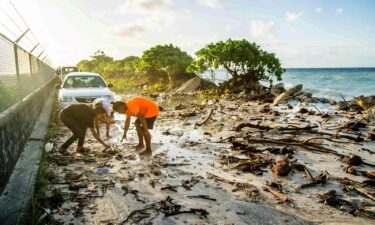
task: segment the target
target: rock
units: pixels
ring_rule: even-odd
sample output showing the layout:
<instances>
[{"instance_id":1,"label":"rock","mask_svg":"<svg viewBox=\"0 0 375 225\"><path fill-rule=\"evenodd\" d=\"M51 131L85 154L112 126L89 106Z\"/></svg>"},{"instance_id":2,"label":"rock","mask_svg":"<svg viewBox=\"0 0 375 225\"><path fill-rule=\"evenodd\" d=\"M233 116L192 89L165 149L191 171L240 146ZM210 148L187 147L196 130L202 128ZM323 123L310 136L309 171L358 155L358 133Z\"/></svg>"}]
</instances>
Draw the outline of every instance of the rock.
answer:
<instances>
[{"instance_id":1,"label":"rock","mask_svg":"<svg viewBox=\"0 0 375 225\"><path fill-rule=\"evenodd\" d=\"M363 163L363 162L360 156L356 155L351 155L353 156L347 156L342 160L349 165L353 166L357 166Z\"/></svg>"},{"instance_id":2,"label":"rock","mask_svg":"<svg viewBox=\"0 0 375 225\"><path fill-rule=\"evenodd\" d=\"M352 100L352 102L359 106L364 110L367 110L375 106L375 96L370 96L364 97L366 96L361 96Z\"/></svg>"},{"instance_id":3,"label":"rock","mask_svg":"<svg viewBox=\"0 0 375 225\"><path fill-rule=\"evenodd\" d=\"M284 92L285 92L284 84L283 83L280 83L276 84L276 85L272 87L270 91L272 95L276 97L277 96L278 96Z\"/></svg>"},{"instance_id":4,"label":"rock","mask_svg":"<svg viewBox=\"0 0 375 225\"><path fill-rule=\"evenodd\" d=\"M346 102L342 101L338 102L337 101L336 108L339 110L347 110L349 108Z\"/></svg>"},{"instance_id":5,"label":"rock","mask_svg":"<svg viewBox=\"0 0 375 225\"><path fill-rule=\"evenodd\" d=\"M321 98L316 98L318 102L325 104L329 104L334 105L337 103L333 100L331 100L327 98L325 98L319 97Z\"/></svg>"},{"instance_id":6,"label":"rock","mask_svg":"<svg viewBox=\"0 0 375 225\"><path fill-rule=\"evenodd\" d=\"M370 122L371 123L375 123L375 106L373 106L373 107L369 109L364 112L364 118Z\"/></svg>"},{"instance_id":7,"label":"rock","mask_svg":"<svg viewBox=\"0 0 375 225\"><path fill-rule=\"evenodd\" d=\"M275 105L280 104L291 98L297 94L299 92L301 92L303 86L301 85L303 84L299 84L289 89L285 92L281 94L275 98L273 104Z\"/></svg>"},{"instance_id":8,"label":"rock","mask_svg":"<svg viewBox=\"0 0 375 225\"><path fill-rule=\"evenodd\" d=\"M358 171L352 166L347 166L349 167L345 167L347 168L345 169L347 173L355 175L359 174L358 173Z\"/></svg>"},{"instance_id":9,"label":"rock","mask_svg":"<svg viewBox=\"0 0 375 225\"><path fill-rule=\"evenodd\" d=\"M363 111L363 108L359 105L355 104L351 103L353 104L350 104L350 110L355 112L359 112Z\"/></svg>"},{"instance_id":10,"label":"rock","mask_svg":"<svg viewBox=\"0 0 375 225\"><path fill-rule=\"evenodd\" d=\"M213 83L207 80L205 80L197 76L187 81L180 86L176 91L176 93L183 93L190 92L201 89L207 89L212 88L217 86Z\"/></svg>"},{"instance_id":11,"label":"rock","mask_svg":"<svg viewBox=\"0 0 375 225\"><path fill-rule=\"evenodd\" d=\"M359 130L367 127L367 123L365 123L361 121L351 121L347 123L346 122L343 126L342 124L342 128L354 131L359 131Z\"/></svg>"},{"instance_id":12,"label":"rock","mask_svg":"<svg viewBox=\"0 0 375 225\"><path fill-rule=\"evenodd\" d=\"M291 167L289 161L287 157L286 157L283 159L278 161L273 165L272 169L273 173L277 176L287 176L290 171L291 171Z\"/></svg>"},{"instance_id":13,"label":"rock","mask_svg":"<svg viewBox=\"0 0 375 225\"><path fill-rule=\"evenodd\" d=\"M370 141L374 141L375 139L375 133L369 132L366 137L367 140Z\"/></svg>"},{"instance_id":14,"label":"rock","mask_svg":"<svg viewBox=\"0 0 375 225\"><path fill-rule=\"evenodd\" d=\"M260 108L259 111L261 113L267 113L271 111L270 105L268 104L266 104Z\"/></svg>"},{"instance_id":15,"label":"rock","mask_svg":"<svg viewBox=\"0 0 375 225\"><path fill-rule=\"evenodd\" d=\"M319 100L318 99L314 97L304 96L302 100L304 103L319 103Z\"/></svg>"},{"instance_id":16,"label":"rock","mask_svg":"<svg viewBox=\"0 0 375 225\"><path fill-rule=\"evenodd\" d=\"M298 111L302 114L305 114L309 112L306 108L302 108Z\"/></svg>"}]
</instances>

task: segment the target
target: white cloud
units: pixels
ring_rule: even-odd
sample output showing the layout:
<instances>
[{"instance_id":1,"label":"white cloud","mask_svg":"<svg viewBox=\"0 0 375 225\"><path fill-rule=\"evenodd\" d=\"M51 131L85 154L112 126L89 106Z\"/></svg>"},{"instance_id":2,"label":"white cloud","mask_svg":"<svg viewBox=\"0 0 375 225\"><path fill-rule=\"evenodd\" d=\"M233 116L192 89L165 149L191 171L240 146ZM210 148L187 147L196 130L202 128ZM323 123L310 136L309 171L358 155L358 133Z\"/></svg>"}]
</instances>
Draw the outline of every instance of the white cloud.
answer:
<instances>
[{"instance_id":1,"label":"white cloud","mask_svg":"<svg viewBox=\"0 0 375 225\"><path fill-rule=\"evenodd\" d=\"M153 13L157 12L161 13L172 10L173 8L171 0L126 0L124 4L120 6L119 11L125 13L148 13L153 12Z\"/></svg>"},{"instance_id":2,"label":"white cloud","mask_svg":"<svg viewBox=\"0 0 375 225\"><path fill-rule=\"evenodd\" d=\"M297 20L297 19L303 15L303 13L299 12L301 13L286 12L285 17L286 15L286 20L289 22L293 22Z\"/></svg>"},{"instance_id":3,"label":"white cloud","mask_svg":"<svg viewBox=\"0 0 375 225\"><path fill-rule=\"evenodd\" d=\"M337 8L335 12L337 16L338 15L339 15L343 13L343 9L341 8Z\"/></svg>"},{"instance_id":4,"label":"white cloud","mask_svg":"<svg viewBox=\"0 0 375 225\"><path fill-rule=\"evenodd\" d=\"M196 0L196 2L197 4L211 8L217 8L221 5L220 4L218 0Z\"/></svg>"},{"instance_id":5,"label":"white cloud","mask_svg":"<svg viewBox=\"0 0 375 225\"><path fill-rule=\"evenodd\" d=\"M321 13L322 12L322 8L318 7L314 10L318 13Z\"/></svg>"},{"instance_id":6,"label":"white cloud","mask_svg":"<svg viewBox=\"0 0 375 225\"><path fill-rule=\"evenodd\" d=\"M147 29L141 25L134 23L128 23L130 24L121 25L114 28L113 33L119 35L119 36L128 37L132 37L139 33L141 33L145 31Z\"/></svg>"},{"instance_id":7,"label":"white cloud","mask_svg":"<svg viewBox=\"0 0 375 225\"><path fill-rule=\"evenodd\" d=\"M172 26L175 22L176 20L173 14L167 14L165 15L152 15L149 17L142 18L128 23L119 25L112 29L112 33L113 33L120 36L127 37L133 37L141 33L143 33L149 31L159 31L159 32L166 28Z\"/></svg>"},{"instance_id":8,"label":"white cloud","mask_svg":"<svg viewBox=\"0 0 375 225\"><path fill-rule=\"evenodd\" d=\"M264 22L266 21L258 20L252 20L251 23L250 33L256 38L269 37L273 37L275 33L276 29L276 26L274 22L272 21Z\"/></svg>"},{"instance_id":9,"label":"white cloud","mask_svg":"<svg viewBox=\"0 0 375 225\"><path fill-rule=\"evenodd\" d=\"M176 11L173 6L171 0L126 0L125 3L120 6L119 12L125 15L131 15L131 18L140 18L124 24L120 24L116 26L112 29L112 33L125 37L132 37L141 33L149 31L162 31L163 29L172 25L176 22Z\"/></svg>"}]
</instances>

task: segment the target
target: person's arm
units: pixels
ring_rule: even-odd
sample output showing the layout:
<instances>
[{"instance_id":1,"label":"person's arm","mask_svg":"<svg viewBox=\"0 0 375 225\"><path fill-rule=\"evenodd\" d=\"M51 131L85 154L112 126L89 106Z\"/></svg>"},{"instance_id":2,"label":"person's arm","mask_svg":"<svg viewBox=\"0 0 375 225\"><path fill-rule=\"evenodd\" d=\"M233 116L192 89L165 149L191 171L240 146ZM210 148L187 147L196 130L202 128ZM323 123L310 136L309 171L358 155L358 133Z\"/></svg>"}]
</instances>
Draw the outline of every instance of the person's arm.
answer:
<instances>
[{"instance_id":1,"label":"person's arm","mask_svg":"<svg viewBox=\"0 0 375 225\"><path fill-rule=\"evenodd\" d=\"M91 131L95 139L99 142L105 147L106 147L106 149L111 147L105 143L100 137L94 128L90 128Z\"/></svg>"},{"instance_id":2,"label":"person's arm","mask_svg":"<svg viewBox=\"0 0 375 225\"><path fill-rule=\"evenodd\" d=\"M124 126L124 130L123 139L125 138L126 139L127 132L129 129L130 125L131 117L130 115L126 115L126 118Z\"/></svg>"},{"instance_id":3,"label":"person's arm","mask_svg":"<svg viewBox=\"0 0 375 225\"><path fill-rule=\"evenodd\" d=\"M100 136L99 121L98 117L97 119L96 117L94 120L96 132L97 132L98 136Z\"/></svg>"}]
</instances>

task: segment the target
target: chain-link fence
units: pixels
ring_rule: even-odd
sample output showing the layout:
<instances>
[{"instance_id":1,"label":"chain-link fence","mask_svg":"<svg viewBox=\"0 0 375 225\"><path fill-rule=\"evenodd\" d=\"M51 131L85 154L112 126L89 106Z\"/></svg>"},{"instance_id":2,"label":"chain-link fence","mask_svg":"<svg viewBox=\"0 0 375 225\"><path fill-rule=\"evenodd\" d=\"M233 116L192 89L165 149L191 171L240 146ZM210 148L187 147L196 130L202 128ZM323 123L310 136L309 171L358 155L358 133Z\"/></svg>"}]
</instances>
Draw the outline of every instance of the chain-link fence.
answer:
<instances>
[{"instance_id":1,"label":"chain-link fence","mask_svg":"<svg viewBox=\"0 0 375 225\"><path fill-rule=\"evenodd\" d=\"M4 110L32 92L52 78L55 70L35 56L31 54L0 33L0 112L4 111Z\"/></svg>"}]
</instances>

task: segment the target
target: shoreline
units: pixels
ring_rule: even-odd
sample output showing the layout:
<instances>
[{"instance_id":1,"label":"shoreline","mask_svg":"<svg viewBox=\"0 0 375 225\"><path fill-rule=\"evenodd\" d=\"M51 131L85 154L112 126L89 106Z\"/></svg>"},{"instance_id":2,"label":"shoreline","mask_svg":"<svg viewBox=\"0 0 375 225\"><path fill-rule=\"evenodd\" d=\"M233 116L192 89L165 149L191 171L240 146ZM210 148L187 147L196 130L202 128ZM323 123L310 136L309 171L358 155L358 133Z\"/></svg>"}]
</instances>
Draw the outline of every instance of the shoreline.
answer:
<instances>
[{"instance_id":1,"label":"shoreline","mask_svg":"<svg viewBox=\"0 0 375 225\"><path fill-rule=\"evenodd\" d=\"M116 115L117 125L110 131L113 137L107 140L113 145L113 152L103 153L99 144L89 135L87 144L90 151L84 154L74 153L72 146L70 156L62 156L54 150L51 152L50 163L47 173L52 173L49 180L52 189L59 190L63 200L59 203L61 210L52 210L50 219L59 221L64 224L109 223L119 224L127 220L126 224L152 222L166 224L247 224L252 223L275 224L307 224L311 223L330 224L371 224L373 220L363 216L352 216L348 205L331 206L320 201L328 191L335 190L338 194L338 198L356 204L367 202L371 205L373 201L359 194L353 189L343 190L344 185L337 179L347 177L359 188L358 184L370 179L363 176L363 171L374 171L374 167L363 164L352 166L352 171L357 171L357 175L346 172L348 165L339 155L308 150L301 146L307 139L314 146L321 146L343 155L357 154L366 163L375 164L375 149L374 142L364 140L359 142L346 138L320 134L315 132L323 130L335 133L335 129L340 129L342 135L366 137L367 133L375 131L375 126L369 125L356 131L353 126L345 128L352 120L362 118L362 114L333 109L328 109L320 114L312 105L310 109L297 104L282 103L276 106L256 100L249 101L243 96L227 96L219 100L207 100L198 103L192 102L190 98L193 94L181 94L176 102L168 101L167 94L152 95L165 107L152 132L154 153L152 158L140 158L132 147L137 141L134 129L130 130L128 142L120 143L121 129L124 117ZM171 206L178 204L185 210L196 207L209 214L190 213L168 216L157 208L145 209L147 205L166 199L167 195L173 199ZM299 187L312 181L306 171L300 171L290 164L293 160L307 168L312 177L317 179L321 173L328 172L325 183L303 188ZM288 155L291 169L286 176L276 176L274 170L274 165ZM59 124L58 132L59 136L54 142L58 146L70 132ZM296 132L280 129L280 127L312 127L318 124L322 127L303 130ZM270 142L254 143L255 140L280 140L292 137L284 144L274 144ZM132 214L137 210L144 210L147 215L139 217ZM98 168L107 168L108 172L97 173ZM300 140L299 145L288 145L295 140ZM374 190L367 186L360 186L361 190ZM373 211L372 207L364 208ZM311 139L319 137L323 139Z\"/></svg>"}]
</instances>

